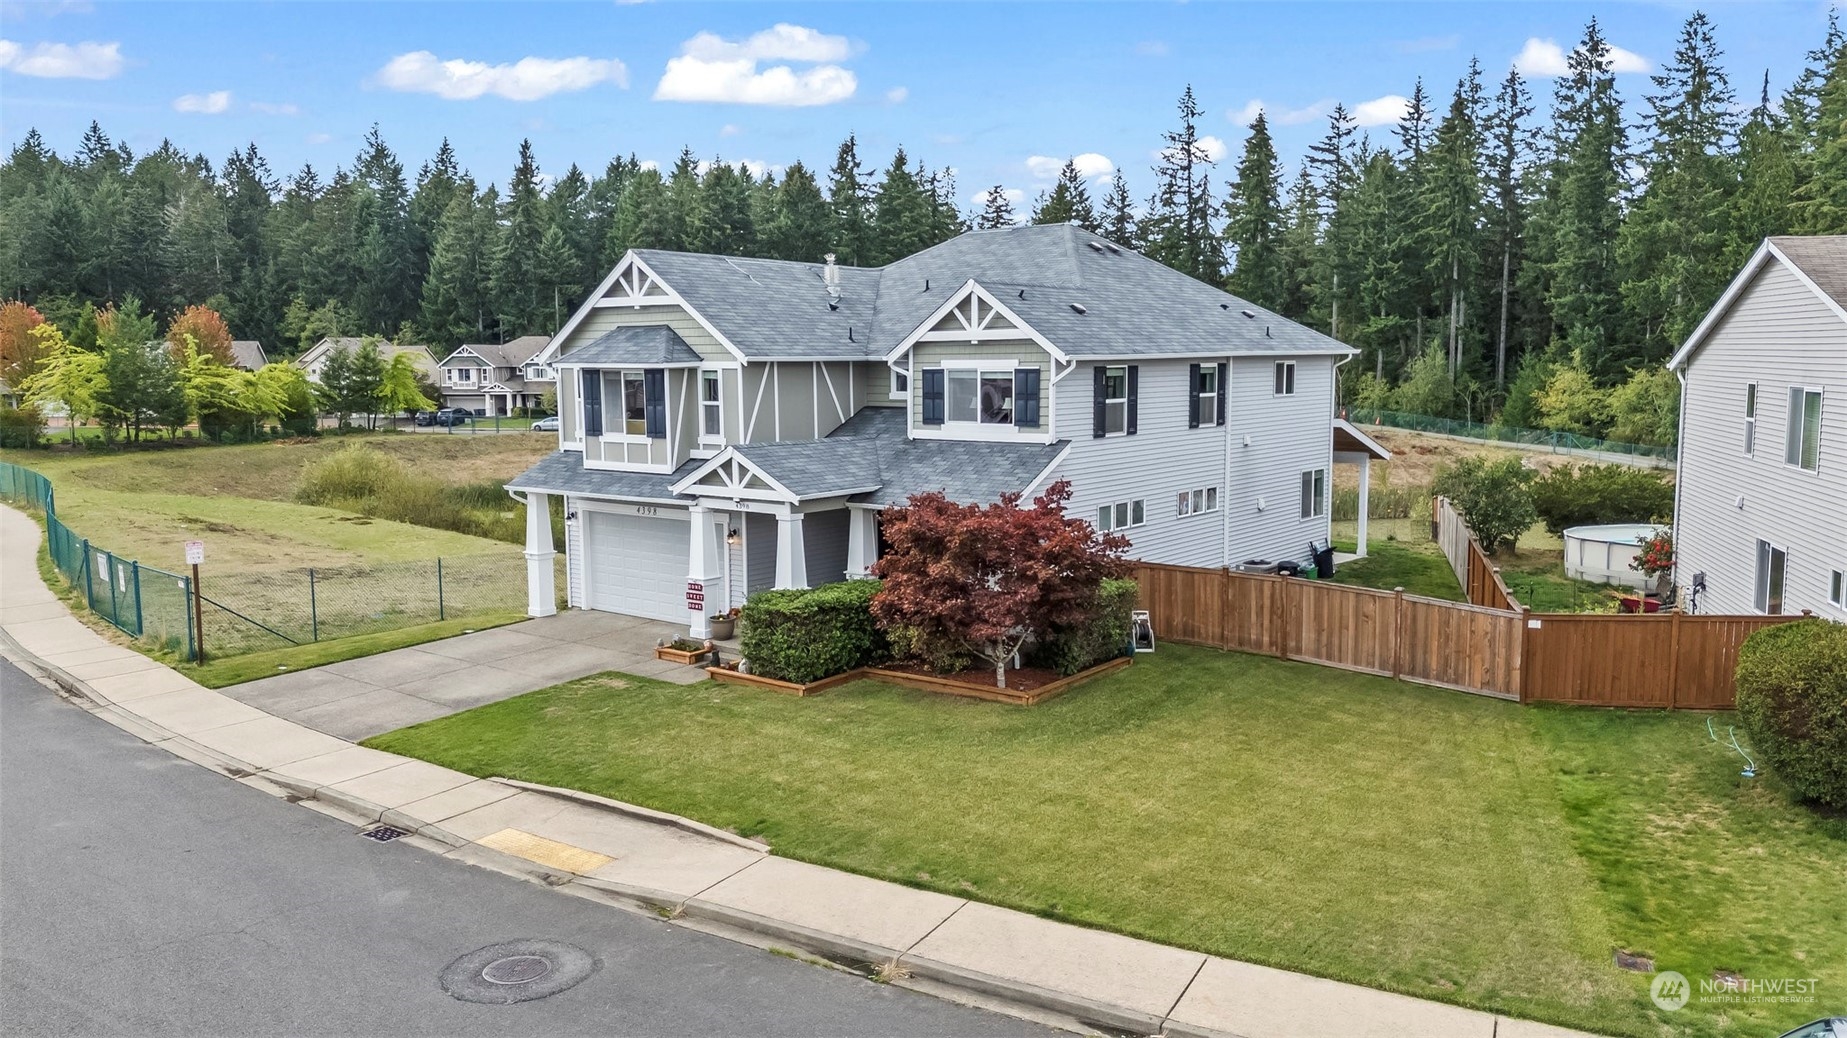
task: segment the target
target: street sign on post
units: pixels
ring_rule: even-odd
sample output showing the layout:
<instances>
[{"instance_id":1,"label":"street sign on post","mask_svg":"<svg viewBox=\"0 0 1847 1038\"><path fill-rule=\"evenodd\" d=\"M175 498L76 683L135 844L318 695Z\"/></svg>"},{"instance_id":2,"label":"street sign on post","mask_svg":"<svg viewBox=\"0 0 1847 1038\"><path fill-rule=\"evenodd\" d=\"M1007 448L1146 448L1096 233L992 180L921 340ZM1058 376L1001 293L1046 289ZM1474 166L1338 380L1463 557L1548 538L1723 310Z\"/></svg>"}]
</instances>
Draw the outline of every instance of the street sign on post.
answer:
<instances>
[{"instance_id":1,"label":"street sign on post","mask_svg":"<svg viewBox=\"0 0 1847 1038\"><path fill-rule=\"evenodd\" d=\"M191 566L194 622L196 637L194 647L196 662L203 663L205 658L202 616L202 595L200 583L199 567L204 562L204 542L200 540L192 540L185 543L185 552L186 562Z\"/></svg>"}]
</instances>

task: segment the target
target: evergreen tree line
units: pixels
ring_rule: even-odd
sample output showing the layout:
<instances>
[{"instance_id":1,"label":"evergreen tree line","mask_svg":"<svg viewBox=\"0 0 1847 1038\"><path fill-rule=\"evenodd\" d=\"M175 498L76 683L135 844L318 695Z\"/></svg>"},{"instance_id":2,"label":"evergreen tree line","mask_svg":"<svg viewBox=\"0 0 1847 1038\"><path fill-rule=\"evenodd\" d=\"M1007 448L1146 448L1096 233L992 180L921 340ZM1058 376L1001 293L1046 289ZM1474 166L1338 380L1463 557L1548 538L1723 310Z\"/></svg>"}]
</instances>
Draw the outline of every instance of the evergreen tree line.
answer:
<instances>
[{"instance_id":1,"label":"evergreen tree line","mask_svg":"<svg viewBox=\"0 0 1847 1038\"><path fill-rule=\"evenodd\" d=\"M1730 84L1709 18L1695 13L1628 123L1612 67L1611 49L1593 20L1557 81L1545 117L1517 71L1491 87L1473 62L1444 107L1418 81L1403 119L1384 142L1370 140L1341 105L1292 178L1284 173L1263 114L1252 122L1240 156L1224 171L1204 147L1193 90L1182 94L1176 128L1163 134L1151 194L1137 202L1122 174L1092 184L1070 162L1024 217L1038 223L1072 222L1359 347L1363 355L1344 369L1343 397L1352 404L1664 442L1672 436L1678 393L1661 366L1765 235L1847 232L1847 44L1835 19L1797 77L1774 99L1767 74L1748 109ZM464 171L447 142L411 176L374 126L352 164L326 178L310 165L282 180L252 144L217 166L168 142L138 157L93 124L71 158L57 156L31 131L0 166L0 296L30 301L53 322L71 330L85 308L135 296L167 314L201 303L221 313L234 330L285 355L329 334L395 336L437 348L551 332L631 246L813 261L832 251L843 264L881 265L974 228L1007 226L1022 219L998 184L967 214L957 207L953 171L929 168L899 149L883 170L865 166L850 135L825 171L794 163L780 177L684 152L668 171L619 156L593 177L574 165L556 179L543 177L527 141L504 191Z\"/></svg>"}]
</instances>

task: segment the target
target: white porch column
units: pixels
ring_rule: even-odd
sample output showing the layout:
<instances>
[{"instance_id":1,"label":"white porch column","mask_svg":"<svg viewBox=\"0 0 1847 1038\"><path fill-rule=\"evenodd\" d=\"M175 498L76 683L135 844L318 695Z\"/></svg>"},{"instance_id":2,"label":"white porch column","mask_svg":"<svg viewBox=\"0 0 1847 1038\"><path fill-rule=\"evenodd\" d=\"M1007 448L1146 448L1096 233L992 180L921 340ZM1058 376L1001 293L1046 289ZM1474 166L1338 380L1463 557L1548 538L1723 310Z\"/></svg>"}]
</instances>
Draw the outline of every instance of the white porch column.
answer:
<instances>
[{"instance_id":1,"label":"white porch column","mask_svg":"<svg viewBox=\"0 0 1847 1038\"><path fill-rule=\"evenodd\" d=\"M1359 464L1358 497L1359 501L1358 522L1357 555L1363 559L1368 553L1368 523L1369 515L1370 467L1371 455L1361 454Z\"/></svg>"},{"instance_id":2,"label":"white porch column","mask_svg":"<svg viewBox=\"0 0 1847 1038\"><path fill-rule=\"evenodd\" d=\"M870 577L872 566L877 560L877 510L869 508L848 507L849 535L846 574L848 579Z\"/></svg>"},{"instance_id":3,"label":"white porch column","mask_svg":"<svg viewBox=\"0 0 1847 1038\"><path fill-rule=\"evenodd\" d=\"M702 505L694 505L689 508L690 515L688 588L689 635L695 639L705 639L710 633L708 610L721 607L719 602L705 600L707 589L715 587L716 557L711 544L712 528L709 510ZM691 597L696 593L701 597L697 602Z\"/></svg>"},{"instance_id":4,"label":"white porch column","mask_svg":"<svg viewBox=\"0 0 1847 1038\"><path fill-rule=\"evenodd\" d=\"M800 512L790 511L777 516L778 527L775 588L781 589L802 588L808 587L805 562L805 546L803 532L803 516Z\"/></svg>"},{"instance_id":5,"label":"white porch column","mask_svg":"<svg viewBox=\"0 0 1847 1038\"><path fill-rule=\"evenodd\" d=\"M528 601L528 615L534 617L556 615L555 557L550 512L550 494L526 492L526 524L525 556L527 563Z\"/></svg>"}]
</instances>

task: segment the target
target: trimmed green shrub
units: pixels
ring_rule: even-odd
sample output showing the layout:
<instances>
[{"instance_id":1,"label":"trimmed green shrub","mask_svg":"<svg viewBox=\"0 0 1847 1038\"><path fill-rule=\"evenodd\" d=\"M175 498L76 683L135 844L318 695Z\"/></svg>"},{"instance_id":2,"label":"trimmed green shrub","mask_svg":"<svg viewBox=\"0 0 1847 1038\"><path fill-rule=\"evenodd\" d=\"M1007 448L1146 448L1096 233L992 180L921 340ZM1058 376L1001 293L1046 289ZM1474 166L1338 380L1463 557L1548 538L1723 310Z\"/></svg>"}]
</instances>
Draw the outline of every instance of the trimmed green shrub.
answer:
<instances>
[{"instance_id":1,"label":"trimmed green shrub","mask_svg":"<svg viewBox=\"0 0 1847 1038\"><path fill-rule=\"evenodd\" d=\"M875 623L869 603L881 586L878 580L850 580L807 589L768 590L750 596L741 610L741 655L748 660L752 674L803 684L883 661L889 654L887 639Z\"/></svg>"},{"instance_id":2,"label":"trimmed green shrub","mask_svg":"<svg viewBox=\"0 0 1847 1038\"><path fill-rule=\"evenodd\" d=\"M21 448L32 448L37 446L44 435L46 426L42 413L32 403L20 408L0 407L0 447Z\"/></svg>"},{"instance_id":3,"label":"trimmed green shrub","mask_svg":"<svg viewBox=\"0 0 1847 1038\"><path fill-rule=\"evenodd\" d=\"M1658 471L1615 464L1586 464L1558 466L1533 481L1532 488L1535 509L1550 531L1557 534L1572 526L1670 520L1674 504L1674 486Z\"/></svg>"},{"instance_id":4,"label":"trimmed green shrub","mask_svg":"<svg viewBox=\"0 0 1847 1038\"><path fill-rule=\"evenodd\" d=\"M1433 482L1432 493L1448 498L1462 514L1485 551L1494 555L1503 543L1511 546L1537 519L1530 488L1534 474L1524 467L1517 456L1507 455L1492 461L1476 456L1466 456L1439 470Z\"/></svg>"},{"instance_id":5,"label":"trimmed green shrub","mask_svg":"<svg viewBox=\"0 0 1847 1038\"><path fill-rule=\"evenodd\" d=\"M975 664L976 656L966 645L944 638L928 636L921 628L913 625L897 624L884 628L893 657L920 663L936 674L951 675L970 669Z\"/></svg>"},{"instance_id":6,"label":"trimmed green shrub","mask_svg":"<svg viewBox=\"0 0 1847 1038\"><path fill-rule=\"evenodd\" d=\"M1763 765L1804 798L1838 809L1847 809L1847 626L1810 618L1758 630L1749 637L1740 650L1736 676L1736 703L1740 718Z\"/></svg>"},{"instance_id":7,"label":"trimmed green shrub","mask_svg":"<svg viewBox=\"0 0 1847 1038\"><path fill-rule=\"evenodd\" d=\"M1135 580L1111 578L1104 580L1099 587L1096 607L1090 622L1074 629L1057 631L1035 655L1046 665L1067 676L1121 655L1129 642L1132 613L1138 599L1139 586Z\"/></svg>"}]
</instances>

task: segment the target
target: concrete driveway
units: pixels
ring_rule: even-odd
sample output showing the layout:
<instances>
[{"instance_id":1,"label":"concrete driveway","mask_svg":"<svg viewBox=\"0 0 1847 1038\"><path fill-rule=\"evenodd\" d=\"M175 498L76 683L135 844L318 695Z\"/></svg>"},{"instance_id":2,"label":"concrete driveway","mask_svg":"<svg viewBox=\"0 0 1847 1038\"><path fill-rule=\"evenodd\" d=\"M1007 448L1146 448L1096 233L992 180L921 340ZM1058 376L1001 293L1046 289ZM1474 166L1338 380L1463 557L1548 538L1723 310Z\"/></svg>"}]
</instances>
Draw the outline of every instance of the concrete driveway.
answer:
<instances>
[{"instance_id":1,"label":"concrete driveway","mask_svg":"<svg viewBox=\"0 0 1847 1038\"><path fill-rule=\"evenodd\" d=\"M705 679L704 669L656 660L652 651L659 638L685 635L683 626L595 611L570 610L560 614L224 688L220 692L249 705L340 738L353 741L610 669L686 685Z\"/></svg>"}]
</instances>

